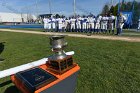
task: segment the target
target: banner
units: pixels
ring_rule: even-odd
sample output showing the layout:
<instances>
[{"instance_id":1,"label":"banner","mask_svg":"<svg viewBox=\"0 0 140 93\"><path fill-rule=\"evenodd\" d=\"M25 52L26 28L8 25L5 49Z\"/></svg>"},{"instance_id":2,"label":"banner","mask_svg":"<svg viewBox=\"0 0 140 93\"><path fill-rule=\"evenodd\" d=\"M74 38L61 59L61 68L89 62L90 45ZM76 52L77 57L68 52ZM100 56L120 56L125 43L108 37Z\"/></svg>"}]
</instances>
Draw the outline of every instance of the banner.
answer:
<instances>
[{"instance_id":1,"label":"banner","mask_svg":"<svg viewBox=\"0 0 140 93\"><path fill-rule=\"evenodd\" d=\"M131 12L120 12L126 17L126 21L125 24L130 26L131 24L132 26L132 21L133 13Z\"/></svg>"}]
</instances>

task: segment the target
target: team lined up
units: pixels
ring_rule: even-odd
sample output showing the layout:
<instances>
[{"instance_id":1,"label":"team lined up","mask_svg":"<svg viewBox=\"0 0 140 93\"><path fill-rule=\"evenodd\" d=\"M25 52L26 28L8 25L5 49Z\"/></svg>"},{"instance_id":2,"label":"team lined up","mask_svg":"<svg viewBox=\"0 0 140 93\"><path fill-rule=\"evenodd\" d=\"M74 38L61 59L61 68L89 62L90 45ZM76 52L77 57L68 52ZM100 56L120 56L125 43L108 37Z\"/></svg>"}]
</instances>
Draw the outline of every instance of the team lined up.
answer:
<instances>
[{"instance_id":1,"label":"team lined up","mask_svg":"<svg viewBox=\"0 0 140 93\"><path fill-rule=\"evenodd\" d=\"M107 33L107 31L112 32L114 35L114 29L116 26L115 26L117 18L118 17L116 17L111 14L110 15L106 16L108 15L100 15L96 17L92 15L90 16L82 16L84 17L79 16L75 17L77 18L73 17L67 18L63 17L55 18L53 17L49 18L45 18L43 19L44 23L44 29L46 29L46 31L64 32L91 32L91 33L94 32L98 33L100 32ZM125 19L123 16L122 18L118 18L118 19L122 24L120 24L121 26L124 23ZM119 24L119 23L116 25L119 26Z\"/></svg>"}]
</instances>

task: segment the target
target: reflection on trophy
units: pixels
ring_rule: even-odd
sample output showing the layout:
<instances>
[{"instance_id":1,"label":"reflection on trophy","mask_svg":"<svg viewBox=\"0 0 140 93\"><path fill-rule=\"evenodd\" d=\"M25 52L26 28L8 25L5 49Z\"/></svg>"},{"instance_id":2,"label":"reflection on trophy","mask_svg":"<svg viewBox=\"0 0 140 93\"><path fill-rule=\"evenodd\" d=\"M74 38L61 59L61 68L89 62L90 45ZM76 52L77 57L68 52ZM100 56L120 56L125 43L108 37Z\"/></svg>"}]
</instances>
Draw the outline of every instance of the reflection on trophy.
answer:
<instances>
[{"instance_id":1,"label":"reflection on trophy","mask_svg":"<svg viewBox=\"0 0 140 93\"><path fill-rule=\"evenodd\" d=\"M53 52L55 52L55 54L50 57L49 56L49 61L48 66L49 64L49 70L55 72L59 74L62 74L68 70L75 66L75 64L73 62L72 56L70 56L66 55L64 49L67 45L67 43L64 38L66 37L64 35L60 35L58 36L51 36L50 39L50 44Z\"/></svg>"}]
</instances>

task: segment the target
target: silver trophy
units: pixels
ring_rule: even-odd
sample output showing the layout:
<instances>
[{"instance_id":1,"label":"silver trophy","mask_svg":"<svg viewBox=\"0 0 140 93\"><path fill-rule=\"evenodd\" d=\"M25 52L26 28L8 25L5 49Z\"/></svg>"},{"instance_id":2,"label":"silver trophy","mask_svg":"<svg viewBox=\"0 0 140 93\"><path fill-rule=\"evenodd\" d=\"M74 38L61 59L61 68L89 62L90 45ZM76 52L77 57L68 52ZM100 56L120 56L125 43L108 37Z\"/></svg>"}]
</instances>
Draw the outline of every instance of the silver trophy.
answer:
<instances>
[{"instance_id":1,"label":"silver trophy","mask_svg":"<svg viewBox=\"0 0 140 93\"><path fill-rule=\"evenodd\" d=\"M67 45L67 43L64 38L66 37L63 35L54 35L56 36L51 36L50 39L50 44L53 52L54 52L56 53L52 56L51 57L50 59L53 60L60 60L66 58L67 56L65 53L64 49Z\"/></svg>"},{"instance_id":2,"label":"silver trophy","mask_svg":"<svg viewBox=\"0 0 140 93\"><path fill-rule=\"evenodd\" d=\"M55 54L49 57L49 62L47 62L48 70L49 70L58 74L62 74L70 69L75 66L77 65L73 62L73 59L71 55L66 55L64 50L67 45L67 43L64 38L66 37L63 35L57 35L55 36L51 36L50 39L50 44L53 52L55 52Z\"/></svg>"}]
</instances>

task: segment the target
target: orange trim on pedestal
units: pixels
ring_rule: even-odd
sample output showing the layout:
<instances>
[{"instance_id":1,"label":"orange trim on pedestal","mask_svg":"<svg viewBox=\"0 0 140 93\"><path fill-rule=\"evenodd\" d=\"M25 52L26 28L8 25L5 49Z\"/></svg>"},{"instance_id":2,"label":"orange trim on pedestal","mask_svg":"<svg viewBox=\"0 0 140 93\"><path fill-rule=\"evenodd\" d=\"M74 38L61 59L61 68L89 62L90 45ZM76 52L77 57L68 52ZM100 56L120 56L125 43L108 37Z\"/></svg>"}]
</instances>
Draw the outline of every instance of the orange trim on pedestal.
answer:
<instances>
[{"instance_id":1,"label":"orange trim on pedestal","mask_svg":"<svg viewBox=\"0 0 140 93\"><path fill-rule=\"evenodd\" d=\"M80 67L77 65L72 68L66 72L60 75L54 73L48 70L48 66L45 64L38 67L41 68L51 74L57 77L57 78L59 78L54 81L39 89L34 92L35 93L39 93L44 90L45 90L54 85L60 82L73 74L80 70ZM20 80L15 77L15 75L12 75L11 78L12 82L16 85L16 87L24 93L30 93L28 90Z\"/></svg>"}]
</instances>

